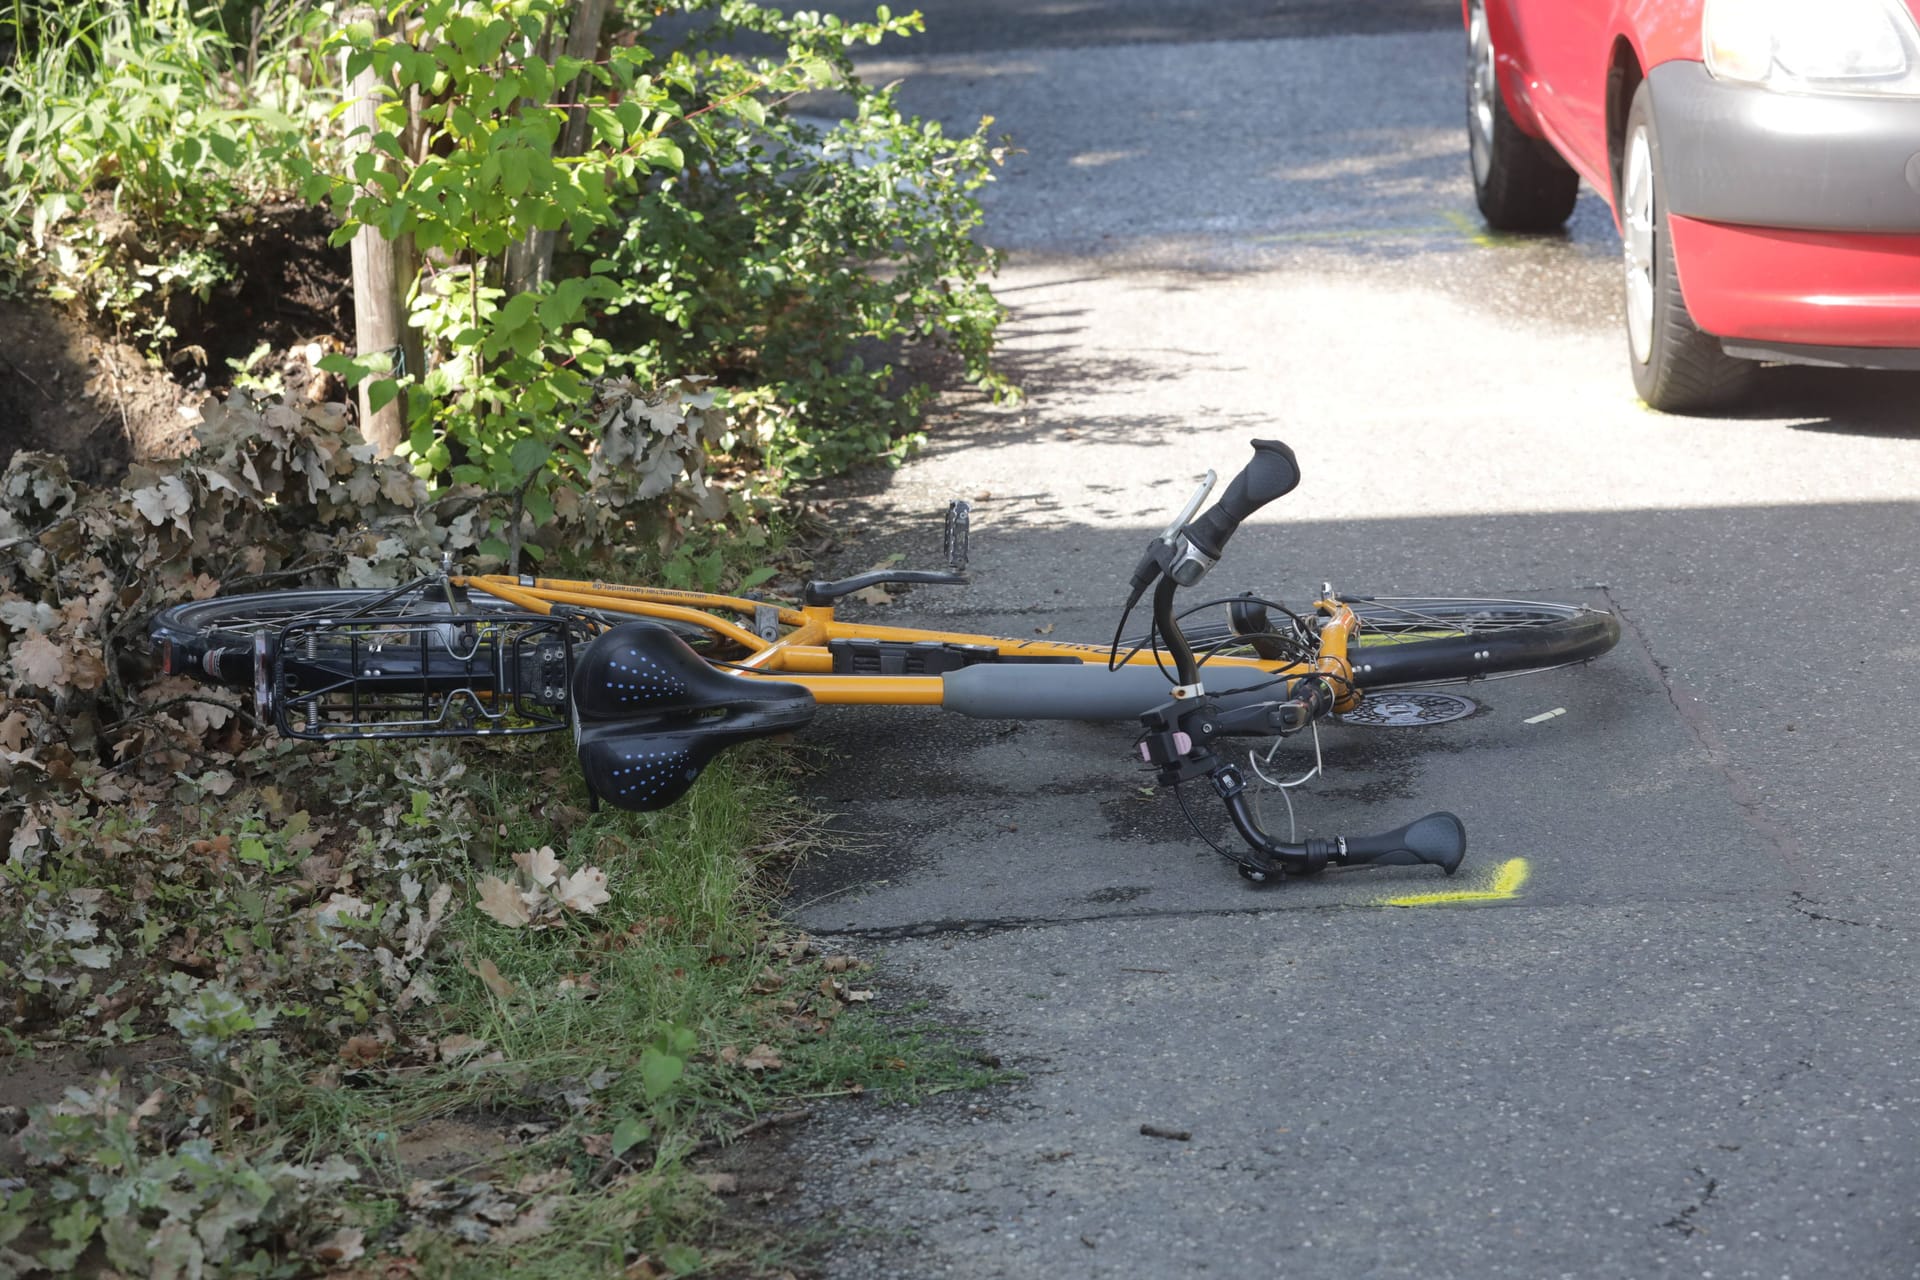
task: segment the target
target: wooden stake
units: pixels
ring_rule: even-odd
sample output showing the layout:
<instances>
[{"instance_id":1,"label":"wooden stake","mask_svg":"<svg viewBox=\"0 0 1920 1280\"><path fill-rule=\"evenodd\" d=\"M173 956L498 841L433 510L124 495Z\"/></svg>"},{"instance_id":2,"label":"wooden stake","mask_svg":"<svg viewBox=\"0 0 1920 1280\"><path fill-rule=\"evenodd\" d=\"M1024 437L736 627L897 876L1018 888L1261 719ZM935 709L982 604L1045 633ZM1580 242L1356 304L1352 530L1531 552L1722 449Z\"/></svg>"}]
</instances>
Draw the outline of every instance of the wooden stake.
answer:
<instances>
[{"instance_id":1,"label":"wooden stake","mask_svg":"<svg viewBox=\"0 0 1920 1280\"><path fill-rule=\"evenodd\" d=\"M363 355L386 351L394 354L396 368L401 362L405 333L403 297L412 280L403 278L396 244L373 227L361 227L351 243L357 353ZM371 137L379 130L375 112L380 100L380 83L372 67L362 70L349 87L349 103L346 115L348 157L371 148ZM405 437L404 397L398 397L376 412L371 411L367 394L371 380L362 383L358 393L362 435L384 455L393 453ZM374 6L362 5L347 11L347 23L370 22L379 30L379 12ZM410 243L405 258L413 258ZM421 370L410 370L417 377Z\"/></svg>"}]
</instances>

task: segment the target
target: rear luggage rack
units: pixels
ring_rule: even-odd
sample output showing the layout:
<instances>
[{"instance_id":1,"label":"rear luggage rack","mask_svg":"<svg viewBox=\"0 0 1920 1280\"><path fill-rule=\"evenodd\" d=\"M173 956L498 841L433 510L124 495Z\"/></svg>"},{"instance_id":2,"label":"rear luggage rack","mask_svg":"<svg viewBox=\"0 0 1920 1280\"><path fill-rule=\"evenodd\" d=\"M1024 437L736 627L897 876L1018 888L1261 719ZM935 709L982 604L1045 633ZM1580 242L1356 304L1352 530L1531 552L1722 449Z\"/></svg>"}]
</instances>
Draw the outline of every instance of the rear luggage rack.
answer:
<instances>
[{"instance_id":1,"label":"rear luggage rack","mask_svg":"<svg viewBox=\"0 0 1920 1280\"><path fill-rule=\"evenodd\" d=\"M581 619L440 613L416 616L301 620L256 637L256 695L282 735L309 740L335 740L537 733L566 727L575 646L590 637Z\"/></svg>"}]
</instances>

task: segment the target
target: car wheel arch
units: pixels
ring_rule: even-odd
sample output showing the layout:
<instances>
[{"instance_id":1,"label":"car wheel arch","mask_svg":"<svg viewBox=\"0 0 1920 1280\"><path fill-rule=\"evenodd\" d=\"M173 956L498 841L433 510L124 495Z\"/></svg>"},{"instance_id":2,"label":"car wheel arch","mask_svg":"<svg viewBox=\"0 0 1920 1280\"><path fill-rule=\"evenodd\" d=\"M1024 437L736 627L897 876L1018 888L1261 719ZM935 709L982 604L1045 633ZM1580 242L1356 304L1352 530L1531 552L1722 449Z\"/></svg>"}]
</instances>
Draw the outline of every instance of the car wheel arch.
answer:
<instances>
[{"instance_id":1,"label":"car wheel arch","mask_svg":"<svg viewBox=\"0 0 1920 1280\"><path fill-rule=\"evenodd\" d=\"M1626 123L1636 92L1646 77L1639 57L1630 40L1624 34L1616 37L1610 54L1606 83L1605 121L1611 186L1608 203L1613 207L1616 226L1620 226L1621 186L1626 143Z\"/></svg>"},{"instance_id":2,"label":"car wheel arch","mask_svg":"<svg viewBox=\"0 0 1920 1280\"><path fill-rule=\"evenodd\" d=\"M1512 0L1482 0L1489 31L1496 53L1496 78L1507 112L1528 136L1544 139L1545 133L1535 114L1528 90L1528 62L1519 26L1512 12ZM1472 0L1461 0L1463 21L1470 25Z\"/></svg>"}]
</instances>

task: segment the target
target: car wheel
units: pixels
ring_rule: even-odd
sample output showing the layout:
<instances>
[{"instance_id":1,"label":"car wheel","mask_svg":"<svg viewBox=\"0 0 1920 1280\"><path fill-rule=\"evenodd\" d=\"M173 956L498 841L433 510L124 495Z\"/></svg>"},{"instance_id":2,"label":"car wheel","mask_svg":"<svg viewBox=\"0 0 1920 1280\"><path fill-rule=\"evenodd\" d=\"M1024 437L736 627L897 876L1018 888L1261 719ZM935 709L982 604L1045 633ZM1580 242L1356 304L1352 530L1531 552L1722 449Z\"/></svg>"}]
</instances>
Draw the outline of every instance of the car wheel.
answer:
<instances>
[{"instance_id":1,"label":"car wheel","mask_svg":"<svg viewBox=\"0 0 1920 1280\"><path fill-rule=\"evenodd\" d=\"M1562 226L1571 212L1578 192L1578 175L1543 141L1523 132L1508 113L1496 76L1496 59L1484 0L1473 0L1470 10L1467 103L1471 165L1477 203L1490 228L1509 231L1547 231Z\"/></svg>"},{"instance_id":2,"label":"car wheel","mask_svg":"<svg viewBox=\"0 0 1920 1280\"><path fill-rule=\"evenodd\" d=\"M1660 145L1652 111L1650 84L1643 82L1635 94L1626 123L1618 202L1626 282L1626 324L1632 372L1637 393L1652 408L1666 412L1699 412L1724 406L1746 391L1758 366L1725 353L1718 338L1699 329L1692 320L1681 291L1673 253L1663 187Z\"/></svg>"}]
</instances>

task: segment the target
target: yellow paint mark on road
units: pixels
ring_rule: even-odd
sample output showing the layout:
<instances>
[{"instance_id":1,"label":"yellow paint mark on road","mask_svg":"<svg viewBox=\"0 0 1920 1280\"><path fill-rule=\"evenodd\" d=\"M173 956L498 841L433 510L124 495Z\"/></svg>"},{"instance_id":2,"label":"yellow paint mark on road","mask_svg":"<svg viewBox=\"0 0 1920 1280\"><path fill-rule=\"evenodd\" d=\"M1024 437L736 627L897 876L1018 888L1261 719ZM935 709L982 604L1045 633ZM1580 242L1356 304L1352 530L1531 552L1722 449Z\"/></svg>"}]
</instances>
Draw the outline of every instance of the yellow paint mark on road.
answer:
<instances>
[{"instance_id":1,"label":"yellow paint mark on road","mask_svg":"<svg viewBox=\"0 0 1920 1280\"><path fill-rule=\"evenodd\" d=\"M1479 247L1496 247L1521 243L1523 238L1489 230L1484 224L1456 211L1443 211L1442 216L1453 229Z\"/></svg>"},{"instance_id":2,"label":"yellow paint mark on road","mask_svg":"<svg viewBox=\"0 0 1920 1280\"><path fill-rule=\"evenodd\" d=\"M1292 232L1268 233L1249 237L1253 243L1294 243L1360 241L1400 237L1448 237L1459 228L1447 225L1408 226L1368 228L1330 228Z\"/></svg>"},{"instance_id":3,"label":"yellow paint mark on road","mask_svg":"<svg viewBox=\"0 0 1920 1280\"><path fill-rule=\"evenodd\" d=\"M1454 210L1437 211L1442 222L1431 224L1355 228L1327 228L1262 234L1249 237L1250 242L1267 244L1362 241L1408 237L1451 239L1459 236L1480 247L1496 247L1524 242L1525 238L1491 231L1482 223Z\"/></svg>"},{"instance_id":4,"label":"yellow paint mark on road","mask_svg":"<svg viewBox=\"0 0 1920 1280\"><path fill-rule=\"evenodd\" d=\"M1500 865L1489 888L1434 892L1401 896L1384 899L1381 906L1409 907L1513 899L1528 877L1529 867L1525 858L1513 858Z\"/></svg>"}]
</instances>

